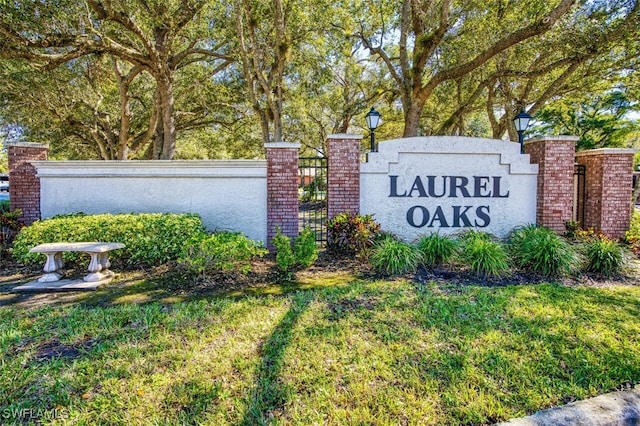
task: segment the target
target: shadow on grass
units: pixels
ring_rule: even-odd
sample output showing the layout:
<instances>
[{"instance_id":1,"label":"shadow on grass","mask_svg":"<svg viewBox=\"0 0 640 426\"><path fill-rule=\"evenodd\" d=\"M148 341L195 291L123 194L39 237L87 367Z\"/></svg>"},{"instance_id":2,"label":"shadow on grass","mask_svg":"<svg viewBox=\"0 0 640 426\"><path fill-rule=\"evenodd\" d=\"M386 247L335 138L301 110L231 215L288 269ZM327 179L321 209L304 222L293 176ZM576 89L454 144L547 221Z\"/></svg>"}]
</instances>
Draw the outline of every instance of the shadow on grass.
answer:
<instances>
[{"instance_id":1,"label":"shadow on grass","mask_svg":"<svg viewBox=\"0 0 640 426\"><path fill-rule=\"evenodd\" d=\"M38 293L12 293L14 287L37 278L42 272L31 267L28 274L15 275L11 280L0 280L0 306L12 306L24 308L36 308L42 306L63 306L75 304L99 307L133 304L159 303L168 304L220 297L242 298L240 297L286 294L301 290L310 290L347 285L357 279L356 275L346 270L326 271L300 271L293 280L282 279L273 268L266 268L259 272L246 275L228 273L215 276L198 277L185 272L179 265L167 264L159 267L131 270L116 266L110 269L118 272L114 280L94 291L81 291ZM79 274L69 278L82 278Z\"/></svg>"},{"instance_id":2,"label":"shadow on grass","mask_svg":"<svg viewBox=\"0 0 640 426\"><path fill-rule=\"evenodd\" d=\"M292 333L299 319L313 300L313 294L309 292L300 292L293 298L291 307L274 330L267 341L262 346L261 351L262 361L256 373L254 380L254 387L250 393L246 411L240 425L247 426L270 423L273 419L282 417L281 411L293 392L294 391L280 381L280 376L283 365L285 352L291 341Z\"/></svg>"}]
</instances>

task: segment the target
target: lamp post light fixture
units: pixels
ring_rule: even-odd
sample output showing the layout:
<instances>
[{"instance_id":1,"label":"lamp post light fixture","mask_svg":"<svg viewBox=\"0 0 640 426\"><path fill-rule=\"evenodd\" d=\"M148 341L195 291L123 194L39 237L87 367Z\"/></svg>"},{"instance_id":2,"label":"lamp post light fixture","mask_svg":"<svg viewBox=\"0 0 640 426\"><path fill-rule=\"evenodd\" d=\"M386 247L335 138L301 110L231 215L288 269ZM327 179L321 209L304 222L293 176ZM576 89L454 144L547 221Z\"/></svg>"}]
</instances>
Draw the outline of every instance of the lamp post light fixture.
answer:
<instances>
[{"instance_id":1,"label":"lamp post light fixture","mask_svg":"<svg viewBox=\"0 0 640 426\"><path fill-rule=\"evenodd\" d=\"M527 113L522 108L520 112L515 118L514 116L513 122L516 130L518 134L518 138L520 146L520 153L524 155L523 135L527 128L530 120L532 117Z\"/></svg>"},{"instance_id":2,"label":"lamp post light fixture","mask_svg":"<svg viewBox=\"0 0 640 426\"><path fill-rule=\"evenodd\" d=\"M366 114L365 119L368 127L370 131L371 142L370 151L373 152L377 152L377 148L375 142L375 130L380 123L381 119L381 114L372 107L370 111Z\"/></svg>"}]
</instances>

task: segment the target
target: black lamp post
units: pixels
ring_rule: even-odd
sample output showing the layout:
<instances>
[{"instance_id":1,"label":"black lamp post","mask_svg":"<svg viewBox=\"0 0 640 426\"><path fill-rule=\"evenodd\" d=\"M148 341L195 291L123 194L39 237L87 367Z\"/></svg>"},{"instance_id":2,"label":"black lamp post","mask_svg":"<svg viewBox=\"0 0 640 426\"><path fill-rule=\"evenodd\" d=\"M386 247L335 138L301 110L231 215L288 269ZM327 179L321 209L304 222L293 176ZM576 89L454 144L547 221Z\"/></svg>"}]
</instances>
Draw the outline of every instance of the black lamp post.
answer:
<instances>
[{"instance_id":1,"label":"black lamp post","mask_svg":"<svg viewBox=\"0 0 640 426\"><path fill-rule=\"evenodd\" d=\"M370 111L366 114L365 119L368 127L370 131L371 143L370 152L377 152L377 148L375 142L375 130L380 123L381 118L381 114L372 107Z\"/></svg>"},{"instance_id":2,"label":"black lamp post","mask_svg":"<svg viewBox=\"0 0 640 426\"><path fill-rule=\"evenodd\" d=\"M522 109L520 112L513 120L514 125L517 132L520 146L520 150L521 154L524 154L523 135L527 128L530 120L532 117Z\"/></svg>"}]
</instances>

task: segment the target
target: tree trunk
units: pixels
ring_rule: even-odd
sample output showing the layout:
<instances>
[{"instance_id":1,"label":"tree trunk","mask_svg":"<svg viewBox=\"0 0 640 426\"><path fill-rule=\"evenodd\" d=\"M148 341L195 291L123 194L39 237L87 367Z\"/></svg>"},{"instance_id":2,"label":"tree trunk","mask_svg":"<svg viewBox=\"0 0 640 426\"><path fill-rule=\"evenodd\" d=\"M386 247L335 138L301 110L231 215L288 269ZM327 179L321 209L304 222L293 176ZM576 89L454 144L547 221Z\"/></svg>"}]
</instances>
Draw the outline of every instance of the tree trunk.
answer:
<instances>
[{"instance_id":1,"label":"tree trunk","mask_svg":"<svg viewBox=\"0 0 640 426\"><path fill-rule=\"evenodd\" d=\"M122 160L128 160L129 144L129 137L131 117L130 100L128 86L121 80L119 85L120 97L121 119L119 134L119 140L117 152L117 159Z\"/></svg>"},{"instance_id":2,"label":"tree trunk","mask_svg":"<svg viewBox=\"0 0 640 426\"><path fill-rule=\"evenodd\" d=\"M419 100L413 99L410 104L408 110L406 107L404 110L404 124L403 137L413 137L418 136L418 131L420 122L420 118L424 103Z\"/></svg>"},{"instance_id":3,"label":"tree trunk","mask_svg":"<svg viewBox=\"0 0 640 426\"><path fill-rule=\"evenodd\" d=\"M174 98L171 77L163 75L157 81L159 93L163 132L163 144L160 159L164 159L169 160L173 158L175 152L176 138L176 132L174 106Z\"/></svg>"},{"instance_id":4,"label":"tree trunk","mask_svg":"<svg viewBox=\"0 0 640 426\"><path fill-rule=\"evenodd\" d=\"M151 155L151 159L160 159L163 151L164 141L164 135L163 112L161 108L161 103L159 94L157 88L156 93L155 102L157 117L157 122L156 129L153 140L153 147Z\"/></svg>"}]
</instances>

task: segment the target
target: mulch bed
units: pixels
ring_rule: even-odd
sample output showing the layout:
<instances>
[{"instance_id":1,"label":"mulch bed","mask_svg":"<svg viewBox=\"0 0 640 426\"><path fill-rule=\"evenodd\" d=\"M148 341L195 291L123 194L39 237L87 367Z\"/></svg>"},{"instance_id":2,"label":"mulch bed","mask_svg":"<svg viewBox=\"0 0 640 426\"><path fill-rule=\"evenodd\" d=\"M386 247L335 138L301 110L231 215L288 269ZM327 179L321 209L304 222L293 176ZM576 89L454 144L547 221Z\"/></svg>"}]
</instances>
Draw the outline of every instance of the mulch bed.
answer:
<instances>
[{"instance_id":1,"label":"mulch bed","mask_svg":"<svg viewBox=\"0 0 640 426\"><path fill-rule=\"evenodd\" d=\"M126 288L142 277L149 282L151 288L161 289L164 294L172 294L189 297L203 297L224 294L245 294L249 292L259 293L263 290L275 286L280 286L285 291L296 288L295 282L289 282L278 270L275 263L275 256L269 255L252 263L252 270L247 274L234 273L216 274L195 277L176 264L168 264L151 268L141 268L129 267L116 263L111 269L121 274L121 278L110 285L113 293L130 291ZM584 274L568 277L548 277L516 271L509 275L500 278L479 276L461 268L449 266L426 269L422 268L416 274L408 274L400 278L411 280L420 285L434 283L442 287L455 288L473 285L492 287L520 284L532 284L554 282L569 286L606 287L624 285L640 285L640 262L635 261L634 266L625 276L611 277L604 277L592 274ZM337 258L325 252L321 252L318 260L313 266L297 273L297 278L310 283L316 276L320 279L330 274L342 274L369 280L389 278L374 272L368 264L354 258ZM42 274L42 265L20 265L5 254L0 260L0 296L5 293L5 301L0 300L0 304L19 303L28 296L13 298L13 302L8 299L7 295L16 284L32 280ZM51 293L51 299L73 301L73 295L57 296ZM47 303L47 294L37 300Z\"/></svg>"}]
</instances>

